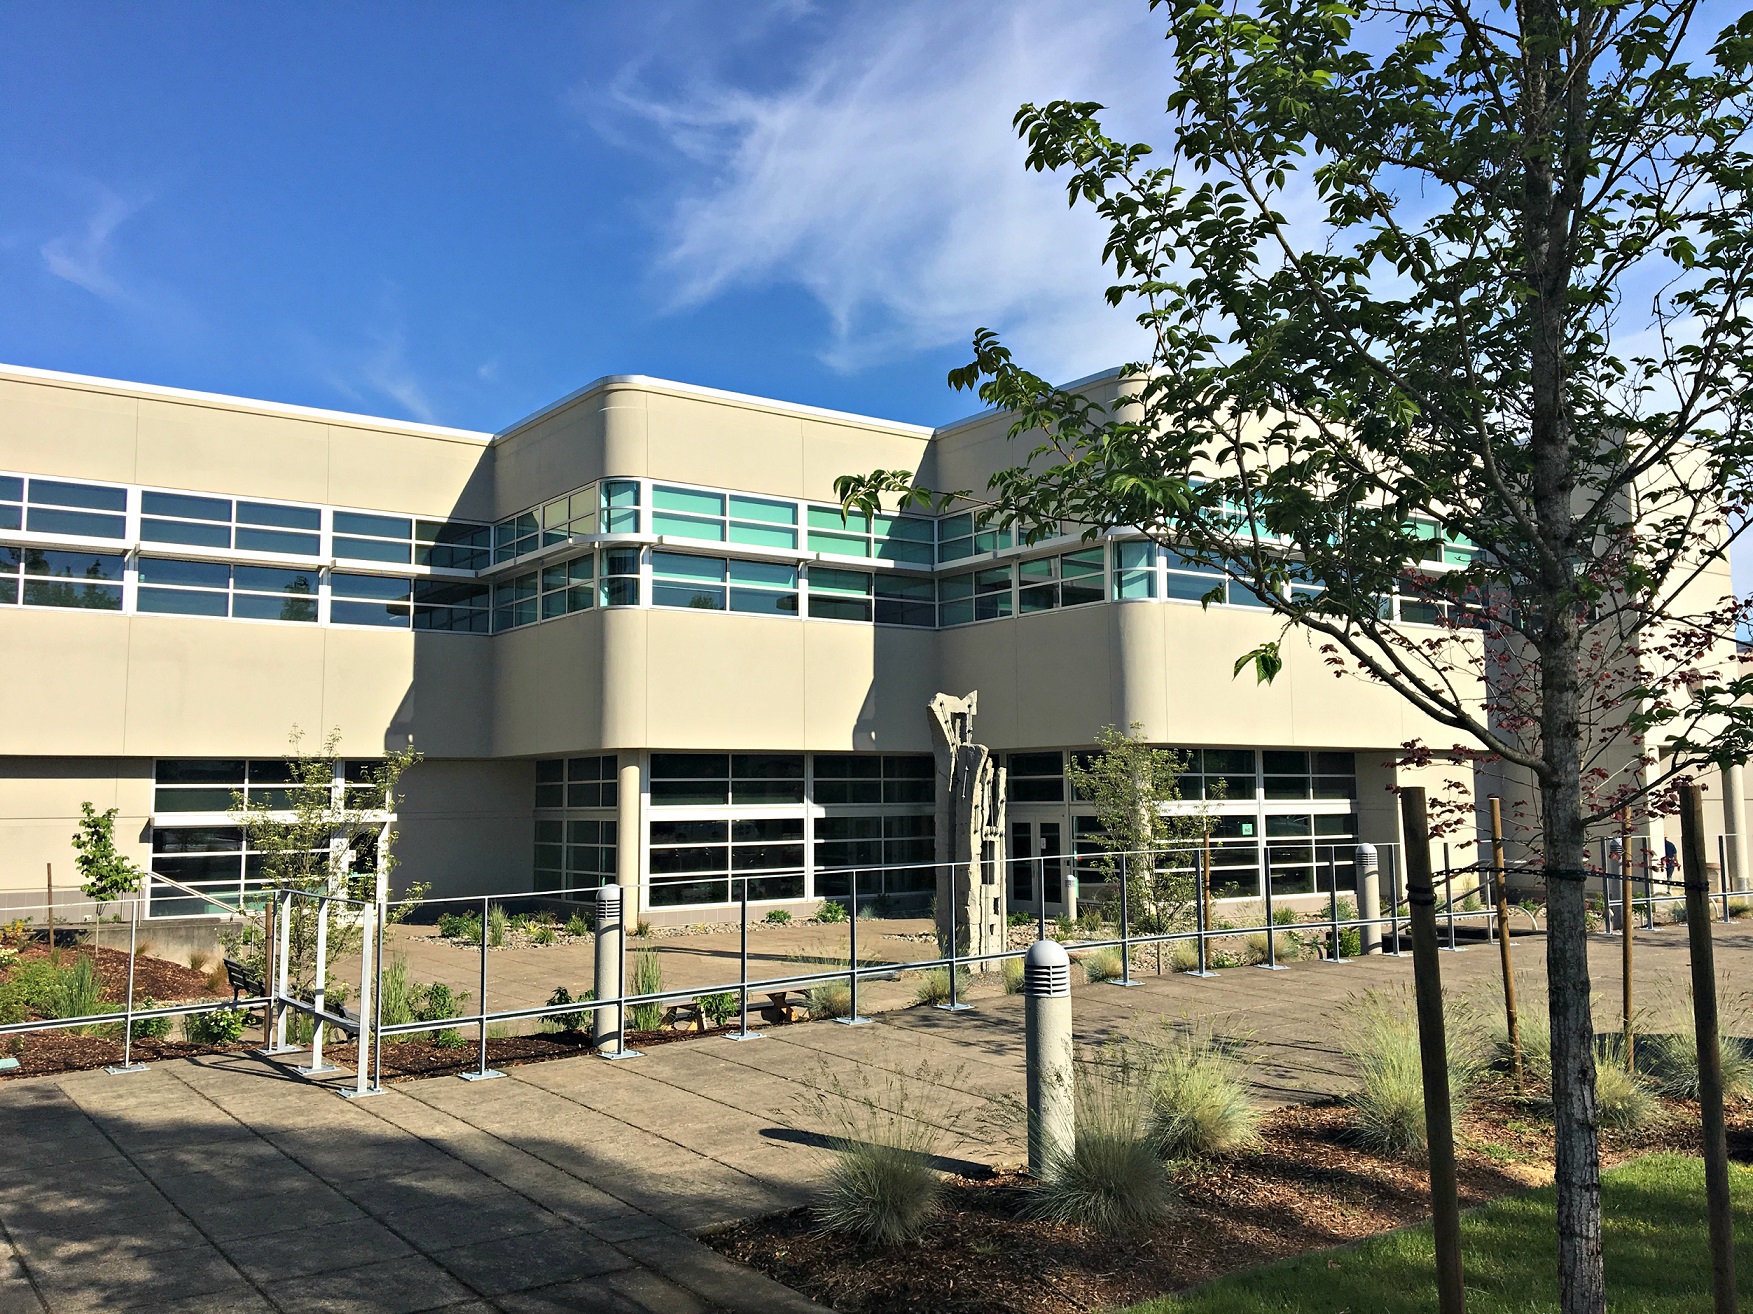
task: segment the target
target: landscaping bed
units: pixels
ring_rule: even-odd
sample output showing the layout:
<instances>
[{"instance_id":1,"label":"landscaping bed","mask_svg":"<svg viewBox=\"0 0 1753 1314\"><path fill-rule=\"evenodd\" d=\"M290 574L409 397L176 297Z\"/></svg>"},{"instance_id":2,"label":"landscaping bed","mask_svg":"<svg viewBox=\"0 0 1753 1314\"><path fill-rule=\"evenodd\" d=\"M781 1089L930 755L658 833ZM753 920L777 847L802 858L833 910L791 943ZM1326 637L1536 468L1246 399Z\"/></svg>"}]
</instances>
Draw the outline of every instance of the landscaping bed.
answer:
<instances>
[{"instance_id":1,"label":"landscaping bed","mask_svg":"<svg viewBox=\"0 0 1753 1314\"><path fill-rule=\"evenodd\" d=\"M1016 1173L952 1180L941 1213L919 1239L884 1249L865 1248L842 1236L822 1233L807 1209L736 1225L703 1238L716 1249L845 1314L953 1311L959 1314L1055 1314L1123 1306L1267 1263L1358 1240L1428 1218L1427 1179L1421 1166L1365 1151L1353 1141L1346 1107L1329 1103L1269 1113L1254 1147L1201 1165L1178 1182L1179 1205L1172 1218L1133 1240L1111 1240L1086 1228L1025 1217L1028 1179ZM1463 1204L1476 1206L1550 1181L1551 1127L1538 1113L1503 1090L1478 1095L1458 1129L1458 1167ZM1606 1166L1649 1151L1697 1152L1697 1107L1673 1103L1671 1123L1634 1137L1604 1131L1601 1155ZM1745 1160L1753 1146L1753 1119L1742 1110L1731 1116L1731 1152Z\"/></svg>"}]
</instances>

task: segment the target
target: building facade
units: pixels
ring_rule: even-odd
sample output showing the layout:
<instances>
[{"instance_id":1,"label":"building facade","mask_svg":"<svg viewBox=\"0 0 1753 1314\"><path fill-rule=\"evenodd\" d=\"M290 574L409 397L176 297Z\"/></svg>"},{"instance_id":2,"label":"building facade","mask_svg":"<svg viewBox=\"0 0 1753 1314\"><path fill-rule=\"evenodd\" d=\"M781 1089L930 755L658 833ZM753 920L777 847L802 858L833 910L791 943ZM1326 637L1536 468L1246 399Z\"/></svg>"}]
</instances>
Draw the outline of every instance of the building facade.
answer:
<instances>
[{"instance_id":1,"label":"building facade","mask_svg":"<svg viewBox=\"0 0 1753 1314\"><path fill-rule=\"evenodd\" d=\"M251 859L230 810L236 792L272 800L294 728L311 744L336 729L349 767L410 744L426 757L404 780L398 874L446 894L552 891L620 881L648 918L700 921L727 907L742 874L756 903L801 906L846 894L857 870L861 897L920 900L931 891L944 767L930 697L979 690L977 733L1009 766L1009 851L1040 860L1012 872L1011 899L1063 908L1072 857L1092 846L1093 810L1067 787L1066 762L1111 724L1188 752L1183 794L1218 816L1212 875L1221 897L1309 894L1330 862L1343 887L1356 841L1395 841L1391 760L1406 741L1451 739L1383 688L1333 675L1314 648L1292 637L1273 685L1234 679L1233 661L1280 628L1254 597L1128 533L1050 538L1025 547L967 514L843 517L832 484L842 474L905 467L936 488L975 488L1016 459L1004 415L984 414L935 430L626 375L602 379L494 435L15 368L0 369L0 646L12 659L0 729L0 899L39 903L48 864L72 887L70 836L82 802L119 809L118 836L139 863L230 898L250 880ZM1110 374L1080 384L1100 401L1120 386ZM164 897L155 914L193 912L189 901Z\"/></svg>"}]
</instances>

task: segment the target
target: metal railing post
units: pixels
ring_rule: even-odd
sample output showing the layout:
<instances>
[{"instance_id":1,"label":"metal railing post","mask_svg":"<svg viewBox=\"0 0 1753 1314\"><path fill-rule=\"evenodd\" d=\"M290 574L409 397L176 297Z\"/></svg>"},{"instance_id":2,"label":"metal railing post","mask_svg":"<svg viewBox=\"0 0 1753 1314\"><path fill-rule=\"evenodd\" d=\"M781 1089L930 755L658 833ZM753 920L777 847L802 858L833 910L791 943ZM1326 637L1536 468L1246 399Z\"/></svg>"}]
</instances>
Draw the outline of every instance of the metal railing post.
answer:
<instances>
[{"instance_id":1,"label":"metal railing post","mask_svg":"<svg viewBox=\"0 0 1753 1314\"><path fill-rule=\"evenodd\" d=\"M859 991L860 969L858 949L858 926L857 869L848 871L851 912L849 927L849 1015L835 1020L844 1025L867 1025L870 1020L861 1016L859 1009Z\"/></svg>"},{"instance_id":2,"label":"metal railing post","mask_svg":"<svg viewBox=\"0 0 1753 1314\"><path fill-rule=\"evenodd\" d=\"M1035 857L1037 884L1038 918L1038 941L1047 939L1046 924L1045 871L1045 856L1044 848Z\"/></svg>"},{"instance_id":3,"label":"metal railing post","mask_svg":"<svg viewBox=\"0 0 1753 1314\"><path fill-rule=\"evenodd\" d=\"M330 910L330 898L325 895L316 895L318 911L314 977L312 991L312 1006L318 1014L326 1012L327 945ZM334 1065L325 1063L323 1059L324 1025L320 1017L312 1017L311 1058L309 1064L296 1069L306 1076L312 1076L336 1070Z\"/></svg>"},{"instance_id":4,"label":"metal railing post","mask_svg":"<svg viewBox=\"0 0 1753 1314\"><path fill-rule=\"evenodd\" d=\"M948 885L951 894L950 921L950 931L948 945L948 1002L935 1006L943 1011L957 1012L970 1010L972 1006L959 1001L958 987L957 914L957 868L952 865ZM979 860L983 868L984 856Z\"/></svg>"},{"instance_id":5,"label":"metal railing post","mask_svg":"<svg viewBox=\"0 0 1753 1314\"><path fill-rule=\"evenodd\" d=\"M357 1013L359 1025L355 1048L357 1056L355 1086L338 1092L345 1098L357 1098L383 1093L374 1076L376 1070L373 1064L372 1043L376 1033L375 1010L379 994L375 973L381 959L378 947L377 905L375 901L362 906L361 979Z\"/></svg>"},{"instance_id":6,"label":"metal railing post","mask_svg":"<svg viewBox=\"0 0 1753 1314\"><path fill-rule=\"evenodd\" d=\"M289 994L291 924L293 896L290 890L282 896L279 918L277 945L278 960L274 967L278 983L269 991L275 1000L275 1022L273 1052L284 1052L288 1049L287 1032L287 1010L285 1001Z\"/></svg>"},{"instance_id":7,"label":"metal railing post","mask_svg":"<svg viewBox=\"0 0 1753 1314\"><path fill-rule=\"evenodd\" d=\"M1122 970L1120 979L1108 983L1124 988L1130 988L1143 984L1131 980L1130 971L1129 905L1127 869L1123 867L1120 885L1120 935L1122 959ZM1146 853L1147 869L1154 879L1154 865L1155 855Z\"/></svg>"},{"instance_id":8,"label":"metal railing post","mask_svg":"<svg viewBox=\"0 0 1753 1314\"><path fill-rule=\"evenodd\" d=\"M473 1081L487 1080L503 1077L503 1073L488 1067L488 1050L487 991L488 977L487 960L489 941L490 898L483 895L478 949L479 957L479 1006L478 1069L474 1072L458 1074L462 1079Z\"/></svg>"},{"instance_id":9,"label":"metal railing post","mask_svg":"<svg viewBox=\"0 0 1753 1314\"><path fill-rule=\"evenodd\" d=\"M1332 955L1329 961L1335 964L1347 964L1350 960L1346 959L1341 952L1340 939L1341 934L1337 885L1337 871L1336 850L1330 846L1328 860L1330 888L1330 930Z\"/></svg>"},{"instance_id":10,"label":"metal railing post","mask_svg":"<svg viewBox=\"0 0 1753 1314\"><path fill-rule=\"evenodd\" d=\"M739 881L738 905L739 909L739 978L738 985L739 1007L739 1027L736 1032L727 1034L727 1038L734 1041L745 1041L763 1038L762 1033L751 1031L748 1026L748 913L749 877L745 875L740 877L733 876L732 881Z\"/></svg>"},{"instance_id":11,"label":"metal railing post","mask_svg":"<svg viewBox=\"0 0 1753 1314\"><path fill-rule=\"evenodd\" d=\"M1446 907L1447 936L1448 942L1446 949L1450 952L1458 952L1456 941L1455 909L1452 884L1453 876L1450 845L1446 840L1443 845L1444 865L1444 895Z\"/></svg>"},{"instance_id":12,"label":"metal railing post","mask_svg":"<svg viewBox=\"0 0 1753 1314\"><path fill-rule=\"evenodd\" d=\"M1401 899L1401 880L1396 848L1390 847L1383 851L1390 863L1390 926L1394 945L1393 954L1398 957L1403 956L1398 910Z\"/></svg>"},{"instance_id":13,"label":"metal railing post","mask_svg":"<svg viewBox=\"0 0 1753 1314\"><path fill-rule=\"evenodd\" d=\"M139 912L139 901L134 899L131 903L130 944L124 1020L124 1052L122 1065L107 1066L105 1071L113 1076L145 1071L147 1065L133 1063L131 1055L131 1047L136 968L138 947L137 939ZM94 969L96 951L94 946Z\"/></svg>"},{"instance_id":14,"label":"metal railing post","mask_svg":"<svg viewBox=\"0 0 1753 1314\"><path fill-rule=\"evenodd\" d=\"M1729 893L1730 883L1728 855L1728 835L1718 835L1719 869L1722 906L1722 921L1726 923L1730 920Z\"/></svg>"},{"instance_id":15,"label":"metal railing post","mask_svg":"<svg viewBox=\"0 0 1753 1314\"><path fill-rule=\"evenodd\" d=\"M1255 965L1263 970L1289 970L1276 963L1276 936L1272 897L1272 874L1269 864L1262 873L1263 879L1266 931L1267 962Z\"/></svg>"},{"instance_id":16,"label":"metal railing post","mask_svg":"<svg viewBox=\"0 0 1753 1314\"><path fill-rule=\"evenodd\" d=\"M1207 939L1209 930L1205 916L1208 873L1203 852L1195 850L1194 858L1197 885L1195 892L1195 924L1197 959L1197 970L1192 974L1200 978L1209 978L1217 975L1209 969Z\"/></svg>"}]
</instances>

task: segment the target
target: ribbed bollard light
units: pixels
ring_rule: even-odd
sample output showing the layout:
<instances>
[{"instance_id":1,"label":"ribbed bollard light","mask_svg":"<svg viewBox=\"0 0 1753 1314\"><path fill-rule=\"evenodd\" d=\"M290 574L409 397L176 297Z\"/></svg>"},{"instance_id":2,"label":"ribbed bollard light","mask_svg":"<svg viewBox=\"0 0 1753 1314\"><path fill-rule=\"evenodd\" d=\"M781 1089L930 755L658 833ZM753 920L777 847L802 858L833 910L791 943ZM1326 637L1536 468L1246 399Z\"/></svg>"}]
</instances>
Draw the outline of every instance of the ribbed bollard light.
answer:
<instances>
[{"instance_id":1,"label":"ribbed bollard light","mask_svg":"<svg viewBox=\"0 0 1753 1314\"><path fill-rule=\"evenodd\" d=\"M1070 960L1064 948L1055 941L1041 940L1030 947L1024 958L1025 1029L1029 1172L1037 1178L1044 1178L1071 1154L1075 1128Z\"/></svg>"},{"instance_id":2,"label":"ribbed bollard light","mask_svg":"<svg viewBox=\"0 0 1753 1314\"><path fill-rule=\"evenodd\" d=\"M1381 953L1382 931L1378 921L1380 914L1380 881L1377 848L1371 843L1360 843L1356 848L1356 888L1358 917L1366 923L1360 929L1361 948L1364 955Z\"/></svg>"},{"instance_id":3,"label":"ribbed bollard light","mask_svg":"<svg viewBox=\"0 0 1753 1314\"><path fill-rule=\"evenodd\" d=\"M619 885L609 884L598 889L596 906L595 997L597 1001L619 1000L622 996L623 920L623 893ZM597 1053L603 1057L619 1057L622 1049L623 1010L618 1002L611 1007L595 1009L592 1016L593 1039Z\"/></svg>"}]
</instances>

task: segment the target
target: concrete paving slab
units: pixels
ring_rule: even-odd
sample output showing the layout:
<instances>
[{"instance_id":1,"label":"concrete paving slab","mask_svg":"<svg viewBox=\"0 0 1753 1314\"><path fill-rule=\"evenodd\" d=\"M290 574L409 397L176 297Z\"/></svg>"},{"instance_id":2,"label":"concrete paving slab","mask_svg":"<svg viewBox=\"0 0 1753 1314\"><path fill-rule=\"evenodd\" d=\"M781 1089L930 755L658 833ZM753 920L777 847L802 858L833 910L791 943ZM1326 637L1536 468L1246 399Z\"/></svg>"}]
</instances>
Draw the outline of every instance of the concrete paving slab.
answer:
<instances>
[{"instance_id":1,"label":"concrete paving slab","mask_svg":"<svg viewBox=\"0 0 1753 1314\"><path fill-rule=\"evenodd\" d=\"M480 1294L491 1297L598 1275L634 1266L635 1261L615 1247L568 1227L536 1233L493 1239L450 1249L435 1256L440 1265Z\"/></svg>"},{"instance_id":2,"label":"concrete paving slab","mask_svg":"<svg viewBox=\"0 0 1753 1314\"><path fill-rule=\"evenodd\" d=\"M428 1258L411 1256L337 1271L289 1279L265 1286L264 1293L279 1311L292 1314L409 1314L459 1304L475 1294Z\"/></svg>"},{"instance_id":3,"label":"concrete paving slab","mask_svg":"<svg viewBox=\"0 0 1753 1314\"><path fill-rule=\"evenodd\" d=\"M239 1236L218 1243L218 1247L247 1278L264 1285L290 1278L336 1271L413 1255L413 1248L386 1227L367 1218L349 1220L263 1235Z\"/></svg>"}]
</instances>

